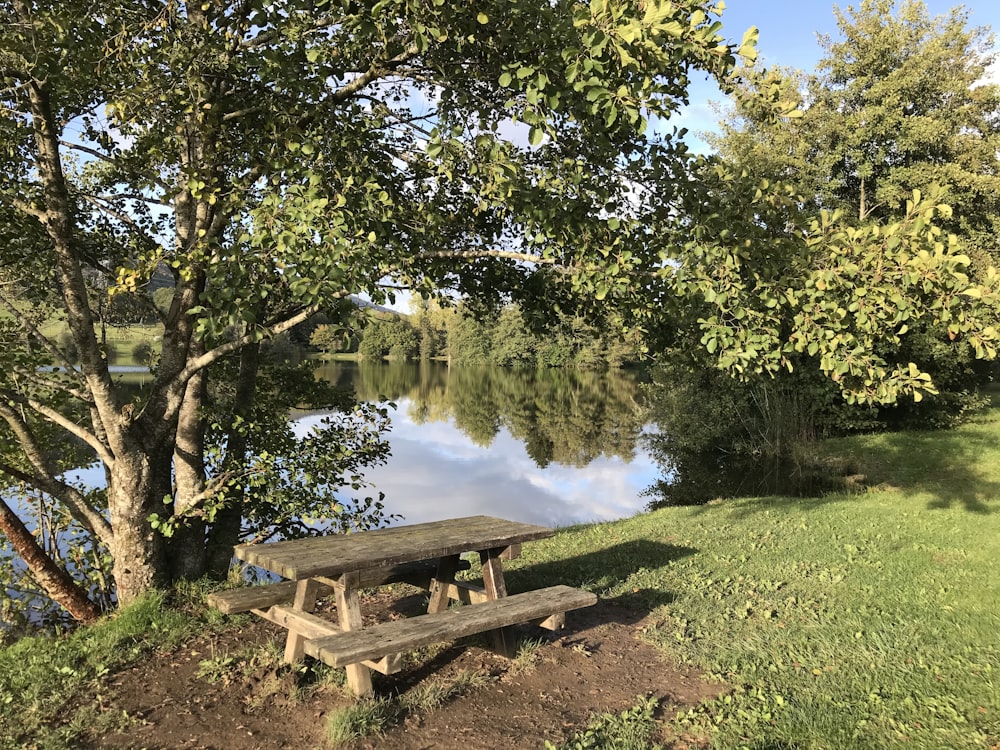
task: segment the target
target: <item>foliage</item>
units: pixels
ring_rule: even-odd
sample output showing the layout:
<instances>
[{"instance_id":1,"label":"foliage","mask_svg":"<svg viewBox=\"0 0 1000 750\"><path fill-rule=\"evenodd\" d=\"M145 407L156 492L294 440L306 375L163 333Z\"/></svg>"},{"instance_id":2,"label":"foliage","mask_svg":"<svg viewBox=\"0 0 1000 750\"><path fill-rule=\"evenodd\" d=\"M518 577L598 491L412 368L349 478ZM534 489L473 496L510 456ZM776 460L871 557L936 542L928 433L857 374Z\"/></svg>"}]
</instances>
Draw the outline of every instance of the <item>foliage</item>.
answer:
<instances>
[{"instance_id":1,"label":"foliage","mask_svg":"<svg viewBox=\"0 0 1000 750\"><path fill-rule=\"evenodd\" d=\"M994 228L1000 209L996 168L1000 130L995 116L1000 106L1000 87L987 81L987 72L995 57L989 29L968 27L969 11L959 7L940 17L931 17L923 0L864 0L856 6L835 10L839 35L819 38L825 54L811 77L787 71L786 94L801 101L802 116L780 128L746 108L736 110L714 142L729 159L757 167L761 176L788 178L826 209L842 208L862 219L900 217L914 188L926 192L935 184L945 189L940 198L955 210L946 228L966 236L972 231Z\"/></svg>"},{"instance_id":2,"label":"foliage","mask_svg":"<svg viewBox=\"0 0 1000 750\"><path fill-rule=\"evenodd\" d=\"M577 367L583 369L603 369L607 367L620 367L629 362L636 362L641 356L635 333L628 338L610 331L608 319L590 322L581 316L557 310L540 319L527 315L518 305L506 305L493 315L482 317L463 307L452 310L447 322L447 351L450 362L460 365L478 365L489 364L506 367Z\"/></svg>"},{"instance_id":3,"label":"foliage","mask_svg":"<svg viewBox=\"0 0 1000 750\"><path fill-rule=\"evenodd\" d=\"M807 357L838 386L849 403L887 403L906 393L917 401L936 390L929 372L892 356L911 326L933 326L955 339L966 339L977 357L996 357L997 271L988 268L985 288L971 283L966 271L970 261L955 236L946 234L934 221L951 216L949 207L939 202L937 191L926 196L915 190L900 220L885 224L871 222L857 226L842 223L839 212L808 216L790 188L745 177L718 163L708 163L704 181L717 180L759 218L755 225L736 229L717 213L702 213L691 226L687 261L664 271L675 294L697 298L700 304L690 311L702 343L717 367L742 378L793 371L797 358ZM734 238L728 250L703 244L718 233Z\"/></svg>"},{"instance_id":4,"label":"foliage","mask_svg":"<svg viewBox=\"0 0 1000 750\"><path fill-rule=\"evenodd\" d=\"M416 332L408 320L400 316L392 316L386 319L376 318L365 326L358 349L359 356L364 359L380 360L386 358L397 360L405 360L414 359L418 353L420 343Z\"/></svg>"},{"instance_id":5,"label":"foliage","mask_svg":"<svg viewBox=\"0 0 1000 750\"><path fill-rule=\"evenodd\" d=\"M773 71L768 80L790 101L799 101L800 117L779 124L753 107L751 98L738 99L713 144L723 157L759 177L791 184L806 206L852 217L862 234L882 225L870 239L904 252L857 253L842 270L857 273L864 283L848 284L843 302L782 322L792 330L802 321L825 328L830 315L880 321L892 334L875 343L870 334L847 339L858 353L871 343L881 362L861 376L864 381L879 377L886 364L897 362L932 377L933 389L923 389L913 379L902 391L927 397L925 404L899 403L879 412L887 424L950 425L982 404L974 391L989 378L991 370L974 360L993 351L974 336L965 336L952 312L940 315L961 288L937 289L925 316L919 312L901 321L890 307L917 287L936 277L940 270L925 265L918 247L906 249L907 239L922 221L937 223L940 233L924 249L933 256L942 248L960 264L955 268L970 279L970 294L976 295L975 283L994 287L996 278L988 260L996 251L996 223L1000 215L998 165L1000 88L984 79L993 58L991 35L984 29L968 28L968 12L958 7L945 16L931 18L923 1L866 0L845 10L835 9L840 36L820 38L825 54L813 76L786 70ZM817 274L817 266L837 259L824 253L793 271L824 293L828 277ZM820 366L841 383L841 374L857 374L849 362L853 353L842 350L841 363L831 371L821 355ZM996 331L996 300L981 307L979 329ZM918 193L951 207L947 212L927 206L913 222ZM862 401L893 404L894 399L877 389ZM920 267L885 274L886 263L908 265L912 257ZM825 350L822 341L803 347L813 358ZM880 286L886 287L875 297L865 295ZM968 301L958 304L960 317ZM817 230L830 221L821 217ZM725 339L712 346L726 347Z\"/></svg>"},{"instance_id":6,"label":"foliage","mask_svg":"<svg viewBox=\"0 0 1000 750\"><path fill-rule=\"evenodd\" d=\"M658 428L645 436L644 442L664 476L649 492L652 506L697 504L728 497L779 494L812 495L840 487L842 467L825 465L816 455L815 441L825 436L880 427L874 407L844 405L836 386L812 368L799 367L776 378L762 376L738 381L709 365L687 349L666 351L659 356L646 389L649 417Z\"/></svg>"}]
</instances>

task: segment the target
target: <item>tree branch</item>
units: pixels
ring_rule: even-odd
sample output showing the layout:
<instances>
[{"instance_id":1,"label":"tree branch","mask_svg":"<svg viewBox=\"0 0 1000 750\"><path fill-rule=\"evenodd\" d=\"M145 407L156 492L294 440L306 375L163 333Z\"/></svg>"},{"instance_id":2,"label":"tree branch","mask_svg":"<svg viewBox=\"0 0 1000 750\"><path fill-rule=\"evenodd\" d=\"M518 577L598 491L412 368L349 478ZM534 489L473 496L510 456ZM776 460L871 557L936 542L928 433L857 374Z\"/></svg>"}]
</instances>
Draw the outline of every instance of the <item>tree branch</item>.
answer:
<instances>
[{"instance_id":1,"label":"tree branch","mask_svg":"<svg viewBox=\"0 0 1000 750\"><path fill-rule=\"evenodd\" d=\"M35 400L8 389L0 389L0 395L8 404L13 403L27 407L53 424L59 427L83 442L97 454L98 458L110 467L114 465L114 457L104 445L98 440L96 436L56 410L49 407ZM43 452L39 450L37 455L41 456ZM19 438L19 442L24 442Z\"/></svg>"},{"instance_id":2,"label":"tree branch","mask_svg":"<svg viewBox=\"0 0 1000 750\"><path fill-rule=\"evenodd\" d=\"M34 468L34 474L28 474L4 462L0 462L0 471L18 481L22 481L56 498L65 505L75 520L107 546L113 542L113 530L106 518L97 510L89 505L77 488L57 479L34 435L26 423L14 409L5 402L0 405L0 414L11 428L25 456Z\"/></svg>"},{"instance_id":3,"label":"tree branch","mask_svg":"<svg viewBox=\"0 0 1000 750\"><path fill-rule=\"evenodd\" d=\"M368 70L333 93L332 98L336 101L343 101L351 97L370 83L418 54L418 50L415 44L412 44L397 56L381 62L377 61L372 63Z\"/></svg>"},{"instance_id":4,"label":"tree branch","mask_svg":"<svg viewBox=\"0 0 1000 750\"><path fill-rule=\"evenodd\" d=\"M430 252L421 254L421 258L449 258L472 259L489 257L516 260L543 265L557 265L556 258L544 258L528 253L494 249L482 249L480 250L450 250Z\"/></svg>"},{"instance_id":5,"label":"tree branch","mask_svg":"<svg viewBox=\"0 0 1000 750\"><path fill-rule=\"evenodd\" d=\"M306 320L312 315L320 311L323 306L319 304L313 304L294 315L253 334L246 334L232 341L219 346L188 362L186 366L176 377L179 381L183 382L190 378L195 372L208 366L228 355L261 338L270 338L290 329ZM331 296L330 299L338 299L348 296L349 292L345 290Z\"/></svg>"},{"instance_id":6,"label":"tree branch","mask_svg":"<svg viewBox=\"0 0 1000 750\"><path fill-rule=\"evenodd\" d=\"M159 243L152 239L132 217L120 211L109 203L106 199L88 194L80 194L84 200L94 206L99 210L113 217L130 228L146 246L149 249L155 249L160 247Z\"/></svg>"},{"instance_id":7,"label":"tree branch","mask_svg":"<svg viewBox=\"0 0 1000 750\"><path fill-rule=\"evenodd\" d=\"M0 303L31 336L43 346L55 360L62 364L67 370L75 373L82 386L84 382L82 376L72 365L68 358L49 338L45 336L37 326L28 319L16 305L5 295L0 292Z\"/></svg>"}]
</instances>

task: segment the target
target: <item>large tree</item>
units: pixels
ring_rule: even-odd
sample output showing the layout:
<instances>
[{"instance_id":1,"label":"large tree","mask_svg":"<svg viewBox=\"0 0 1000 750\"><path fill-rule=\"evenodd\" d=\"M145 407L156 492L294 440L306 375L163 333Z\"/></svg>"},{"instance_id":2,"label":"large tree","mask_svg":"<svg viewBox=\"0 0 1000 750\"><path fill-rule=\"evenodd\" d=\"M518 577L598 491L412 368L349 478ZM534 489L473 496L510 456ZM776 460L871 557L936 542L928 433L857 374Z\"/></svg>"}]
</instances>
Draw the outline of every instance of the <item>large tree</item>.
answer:
<instances>
[{"instance_id":1,"label":"large tree","mask_svg":"<svg viewBox=\"0 0 1000 750\"><path fill-rule=\"evenodd\" d=\"M862 220L899 218L914 188L925 191L935 184L945 189L941 197L955 210L948 226L967 236L977 231L994 235L1000 213L1000 88L987 76L995 57L992 34L985 28L969 27L968 11L957 7L944 16L931 17L923 0L863 0L859 5L833 9L839 33L819 37L824 54L812 75L782 70L787 98L800 100L803 117L776 128L773 118L759 117L753 108L736 107L713 142L725 156L795 183L825 209L840 208Z\"/></svg>"},{"instance_id":2,"label":"large tree","mask_svg":"<svg viewBox=\"0 0 1000 750\"><path fill-rule=\"evenodd\" d=\"M834 8L838 34L819 38L824 54L813 74L777 69L769 82L781 87L787 100L798 100L801 116L779 124L752 106L753 97L737 98L713 143L720 155L761 177L785 181L803 196L807 210L841 212L847 221L860 225L905 223L914 189L934 194L952 210L937 217L944 242L953 231L972 260L971 277L987 280L997 256L996 231L1000 215L1000 87L988 81L988 71L995 58L992 35L987 29L969 27L967 11L960 8L934 18L920 0L866 0L845 10ZM926 420L929 407L957 413L977 400L964 393L989 371L974 364L974 351L953 323L945 330L918 320L909 321L900 342L884 341L878 346L883 358L913 362L932 374L939 389L952 392L923 405L917 414ZM858 265L863 288L880 278L880 266ZM828 258L819 254L812 263L823 264Z\"/></svg>"},{"instance_id":3,"label":"large tree","mask_svg":"<svg viewBox=\"0 0 1000 750\"><path fill-rule=\"evenodd\" d=\"M335 300L360 291L380 303L395 284L421 291L448 288L483 299L510 293L537 300L561 284L584 294L598 290L623 239L616 217L631 205L627 168L648 153L647 119L668 116L683 102L692 67L726 80L738 48L725 42L698 2L492 2L461 5L440 0L179 2L3 0L0 4L0 246L4 341L0 382L3 452L0 473L57 503L111 552L119 602L126 602L175 575L196 575L238 540L242 495L232 478L252 474L244 426L258 386L260 342L291 328ZM136 399L115 381L96 329L99 309L118 294L140 292L163 267L174 277L169 309L148 308L164 327L153 385ZM0 502L0 529L50 593L83 617L93 616L79 590L43 556L11 506ZM95 460L106 468L107 492L86 495L61 478L64 467ZM218 377L229 378L236 388L226 420L211 422L206 399ZM47 332L53 319L65 321L79 364ZM220 425L225 458L216 460L207 440ZM660 139L659 150L671 153L673 141ZM58 447L77 449L71 462Z\"/></svg>"}]
</instances>

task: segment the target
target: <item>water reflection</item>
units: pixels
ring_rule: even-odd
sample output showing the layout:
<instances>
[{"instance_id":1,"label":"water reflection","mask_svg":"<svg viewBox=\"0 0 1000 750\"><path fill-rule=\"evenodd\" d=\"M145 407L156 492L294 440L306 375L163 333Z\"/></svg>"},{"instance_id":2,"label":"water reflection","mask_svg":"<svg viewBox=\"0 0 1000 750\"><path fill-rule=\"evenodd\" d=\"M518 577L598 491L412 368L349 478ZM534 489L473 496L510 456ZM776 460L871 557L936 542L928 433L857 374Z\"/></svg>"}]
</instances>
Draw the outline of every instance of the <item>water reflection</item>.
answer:
<instances>
[{"instance_id":1,"label":"water reflection","mask_svg":"<svg viewBox=\"0 0 1000 750\"><path fill-rule=\"evenodd\" d=\"M393 453L388 465L367 471L366 475L386 497L387 511L401 514L410 523L481 513L552 526L625 517L641 510L647 501L641 494L659 476L656 465L638 443L643 430L638 382L627 374L604 374L559 370L526 371L482 368L449 368L438 365L357 365L351 363L327 365L321 375L343 384L352 383L360 400L397 402L390 441ZM300 419L300 429L306 429L317 417Z\"/></svg>"}]
</instances>

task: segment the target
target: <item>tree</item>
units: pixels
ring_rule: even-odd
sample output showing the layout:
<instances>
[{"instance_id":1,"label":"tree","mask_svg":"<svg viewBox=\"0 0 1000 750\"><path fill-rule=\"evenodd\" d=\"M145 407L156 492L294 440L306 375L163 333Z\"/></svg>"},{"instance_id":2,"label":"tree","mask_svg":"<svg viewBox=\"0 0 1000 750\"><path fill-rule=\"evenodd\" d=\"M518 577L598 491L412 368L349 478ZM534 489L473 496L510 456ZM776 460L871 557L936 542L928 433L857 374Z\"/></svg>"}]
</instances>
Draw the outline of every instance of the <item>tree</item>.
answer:
<instances>
[{"instance_id":1,"label":"tree","mask_svg":"<svg viewBox=\"0 0 1000 750\"><path fill-rule=\"evenodd\" d=\"M943 188L942 201L952 206L953 214L946 227L967 237L979 231L994 234L1000 211L1000 174L997 169L1000 146L1000 86L987 82L987 72L994 59L993 38L986 28L968 28L968 11L958 7L945 16L931 18L923 0L863 0L857 7L835 8L839 37L821 36L824 55L812 76L781 70L785 98L800 101L803 117L780 126L751 107L736 108L713 143L725 157L753 168L761 177L789 179L821 207L855 214L859 220L874 218L885 220L901 217L914 188L926 193L934 184Z\"/></svg>"},{"instance_id":2,"label":"tree","mask_svg":"<svg viewBox=\"0 0 1000 750\"><path fill-rule=\"evenodd\" d=\"M412 359L416 356L419 345L417 334L413 327L404 317L393 316L387 319L374 319L364 328L358 351L361 358L379 360L388 357L392 359L407 360Z\"/></svg>"},{"instance_id":3,"label":"tree","mask_svg":"<svg viewBox=\"0 0 1000 750\"><path fill-rule=\"evenodd\" d=\"M779 125L739 98L713 144L722 156L759 177L789 182L815 210L839 211L854 224L906 222L915 189L951 206L951 211L935 216L942 230L938 241L948 242L947 232L956 232L971 262L965 265L972 278L990 284L990 253L996 256L996 226L1000 218L1000 87L985 82L985 72L994 59L991 36L986 29L969 29L967 12L957 8L946 16L931 18L923 1L864 0L859 6L835 11L840 35L820 38L825 54L813 76L785 70L772 72L786 99L799 101L802 116ZM975 361L976 353L951 320L943 328L925 320L908 320L900 341L883 341L875 348L883 360L911 363L932 376L938 395L922 404L917 413L922 422L947 420L980 402L971 392L990 372ZM878 264L857 266L870 279L858 291L883 278ZM982 318L985 329L996 325L995 313ZM908 410L897 408L884 413L893 420Z\"/></svg>"},{"instance_id":4,"label":"tree","mask_svg":"<svg viewBox=\"0 0 1000 750\"><path fill-rule=\"evenodd\" d=\"M647 139L645 124L652 116L667 118L683 100L692 67L727 81L737 53L697 2L489 2L472 5L386 0L373 4L301 0L184 3L0 0L5 23L0 31L0 301L4 305L0 411L4 426L1 472L62 506L112 554L118 601L124 603L178 575L196 575L238 540L241 516L256 513L238 476L287 477L278 464L265 471L250 451L253 405L261 387L260 342L287 331L333 301L361 291L384 302L387 280L424 292L447 288L487 302L506 292L536 302L560 287L604 299L609 278L634 271L630 264L611 266L628 237L619 215L630 205L628 172L655 144L661 159L683 151L675 139ZM163 325L161 355L151 387L135 401L113 380L95 328L101 303L140 291L165 268L173 285L168 309L148 309ZM0 528L52 596L71 607L87 599L39 555L9 506L0 503ZM60 479L62 470L79 461L98 461L106 468L107 486L98 504ZM41 324L64 320L80 359L74 368ZM221 377L234 389L230 409L212 424L206 407ZM84 456L59 455L54 446L84 446ZM528 146L504 136L518 122Z\"/></svg>"}]
</instances>

